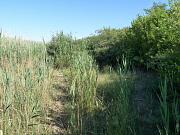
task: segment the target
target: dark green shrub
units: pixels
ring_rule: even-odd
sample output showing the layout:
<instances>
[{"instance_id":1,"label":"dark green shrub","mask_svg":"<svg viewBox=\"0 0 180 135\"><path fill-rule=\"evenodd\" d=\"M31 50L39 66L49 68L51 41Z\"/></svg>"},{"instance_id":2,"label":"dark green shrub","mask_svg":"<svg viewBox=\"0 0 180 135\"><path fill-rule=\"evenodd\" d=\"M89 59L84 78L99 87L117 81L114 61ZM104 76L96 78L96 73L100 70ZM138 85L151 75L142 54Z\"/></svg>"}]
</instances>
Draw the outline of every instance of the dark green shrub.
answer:
<instances>
[{"instance_id":1,"label":"dark green shrub","mask_svg":"<svg viewBox=\"0 0 180 135\"><path fill-rule=\"evenodd\" d=\"M180 3L178 2L176 3L172 3L167 9L166 5L157 5L155 4L151 9L147 10L146 11L146 16L139 16L132 24L129 35L131 40L129 45L133 53L131 55L134 62L136 64L142 65L155 70L166 73L168 72L172 72L178 76L174 78L178 81L179 72L180 60L180 37L179 39L180 31Z\"/></svg>"},{"instance_id":2,"label":"dark green shrub","mask_svg":"<svg viewBox=\"0 0 180 135\"><path fill-rule=\"evenodd\" d=\"M87 42L87 47L88 49L95 59L98 65L102 68L107 65L114 66L112 67L117 66L117 59L119 59L121 58L123 54L127 52L126 48L125 50L126 43L125 38L126 40L126 34L128 30L128 28L121 29L117 29L105 28L103 29L98 31L96 35L89 37L86 39L85 39Z\"/></svg>"},{"instance_id":3,"label":"dark green shrub","mask_svg":"<svg viewBox=\"0 0 180 135\"><path fill-rule=\"evenodd\" d=\"M180 70L180 37L179 39L180 31L180 2L171 2L168 6L164 4L155 4L152 8L145 10L145 15L139 16L132 22L132 26L128 28L118 29L114 29L106 28L98 31L96 35L86 38L87 43L87 47L92 55L96 60L97 64L102 68L107 65L115 67L119 64L117 60L122 61L123 57L124 56L132 62L132 65L149 69L154 70L161 73L168 73L170 72L174 74L174 78L175 82L179 82Z\"/></svg>"}]
</instances>

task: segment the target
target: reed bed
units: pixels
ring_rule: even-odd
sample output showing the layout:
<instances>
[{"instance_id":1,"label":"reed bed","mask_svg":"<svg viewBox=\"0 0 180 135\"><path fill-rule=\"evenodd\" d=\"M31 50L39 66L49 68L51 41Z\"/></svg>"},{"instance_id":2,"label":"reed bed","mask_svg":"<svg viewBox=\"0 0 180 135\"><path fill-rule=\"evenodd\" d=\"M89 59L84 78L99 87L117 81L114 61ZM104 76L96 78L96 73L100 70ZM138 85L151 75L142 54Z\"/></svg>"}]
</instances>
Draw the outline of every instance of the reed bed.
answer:
<instances>
[{"instance_id":1,"label":"reed bed","mask_svg":"<svg viewBox=\"0 0 180 135\"><path fill-rule=\"evenodd\" d=\"M76 52L76 56L73 61L72 67L70 69L70 75L72 79L71 79L69 92L71 96L70 113L71 114L70 121L70 125L73 133L76 134L84 135L89 134L93 131L94 125L93 126L93 121L87 119L92 116L95 109L98 107L96 97L97 77L97 69L95 65L94 64L92 57L88 55L88 53L84 51L85 52Z\"/></svg>"},{"instance_id":2,"label":"reed bed","mask_svg":"<svg viewBox=\"0 0 180 135\"><path fill-rule=\"evenodd\" d=\"M162 80L161 78L161 82L159 86L160 92L159 96L158 94L160 104L161 120L162 122L158 125L159 133L161 135L178 135L180 132L180 105L179 107L180 101L178 95L177 90L173 89L173 83L170 81L174 80L170 77L166 75L165 74L165 78L164 76Z\"/></svg>"},{"instance_id":3,"label":"reed bed","mask_svg":"<svg viewBox=\"0 0 180 135\"><path fill-rule=\"evenodd\" d=\"M48 103L48 92L51 88L51 84L50 84L52 69L48 63L48 59L46 53L46 47L42 44L28 41L24 41L16 39L11 39L3 37L0 40L0 104L0 109L1 113L0 122L1 129L5 135L14 135L37 134L35 135L42 134L49 134L48 128L44 123L47 112L45 108Z\"/></svg>"}]
</instances>

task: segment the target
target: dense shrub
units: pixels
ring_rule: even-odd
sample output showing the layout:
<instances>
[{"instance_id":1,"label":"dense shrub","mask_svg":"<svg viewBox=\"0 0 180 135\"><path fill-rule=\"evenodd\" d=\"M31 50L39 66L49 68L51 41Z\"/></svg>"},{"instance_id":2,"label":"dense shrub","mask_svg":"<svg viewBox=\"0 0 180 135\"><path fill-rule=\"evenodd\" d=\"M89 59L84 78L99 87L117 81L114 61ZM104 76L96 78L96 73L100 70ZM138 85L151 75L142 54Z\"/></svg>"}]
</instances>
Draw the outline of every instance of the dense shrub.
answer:
<instances>
[{"instance_id":1,"label":"dense shrub","mask_svg":"<svg viewBox=\"0 0 180 135\"><path fill-rule=\"evenodd\" d=\"M64 35L63 32L54 36L51 41L47 46L47 51L54 59L54 65L58 68L66 68L66 76L68 80L68 88L70 97L69 114L70 114L69 125L73 134L103 134L107 131L107 134L131 134L129 133L135 134L134 129L135 120L133 116L130 99L134 85L134 81L131 74L130 79L126 78L128 72L131 66L141 67L153 70L168 78L166 82L161 84L159 89L153 87L153 89L160 90L157 92L159 97L162 119L162 123L158 124L160 132L164 134L168 130L170 130L166 133L172 133L179 132L179 126L176 130L176 125L179 125L179 112L178 104L179 106L178 98L179 94L177 93L176 85L174 88L174 82L178 84L180 81L180 37L179 39L180 31L180 2L172 2L167 6L163 4L155 4L152 8L145 10L145 15L136 17L138 18L133 21L131 26L127 28L119 29L103 28L105 29L100 30L94 35L83 39L77 40L73 39L71 35ZM97 67L94 63L94 59L100 68L124 66L124 68L119 68L119 79L115 81L111 81L102 85L104 90L105 99L105 109L103 105L97 94L97 90L102 88L97 85L98 72ZM168 125L172 122L172 128ZM167 110L166 108L171 109L171 111ZM101 126L104 127L100 130L99 130ZM108 96L110 100L106 100Z\"/></svg>"},{"instance_id":2,"label":"dense shrub","mask_svg":"<svg viewBox=\"0 0 180 135\"><path fill-rule=\"evenodd\" d=\"M124 55L125 55L127 59L130 59L133 65L155 70L162 73L169 73L174 74L174 79L179 83L180 69L180 37L179 39L180 31L180 2L171 2L168 6L164 4L155 4L152 8L145 10L145 15L139 16L132 22L132 26L128 28L118 29L114 29L106 28L102 30L98 31L96 35L89 37L85 39L88 43L88 48L96 60L98 65L101 67L108 65L113 66L117 66L117 60L121 61Z\"/></svg>"},{"instance_id":3,"label":"dense shrub","mask_svg":"<svg viewBox=\"0 0 180 135\"><path fill-rule=\"evenodd\" d=\"M129 45L133 53L131 56L133 56L132 58L135 64L139 64L141 65L148 66L148 68L154 69L163 72L170 72L179 73L180 59L179 55L180 49L180 37L179 39L180 31L180 3L174 3L170 4L168 8L164 5L159 5L155 4L151 9L147 10L146 11L146 15L144 16L139 16L132 24L129 35L131 40Z\"/></svg>"},{"instance_id":4,"label":"dense shrub","mask_svg":"<svg viewBox=\"0 0 180 135\"><path fill-rule=\"evenodd\" d=\"M146 68L155 70L161 73L168 73L174 74L174 78L178 83L180 80L179 78L180 74L180 37L179 39L180 31L180 2L176 1L171 1L168 6L164 4L155 4L152 8L145 10L145 15L140 15L134 20L129 28L117 29L106 28L97 31L95 35L86 38L81 40L74 40L71 35L66 35L62 32L54 36L48 46L48 53L53 56L55 65L55 67L66 67L70 65L72 57L72 50L80 49L82 44L86 41L86 46L90 53L94 58L101 69L105 66L109 66L116 67L122 60L124 56L131 61L132 65Z\"/></svg>"},{"instance_id":5,"label":"dense shrub","mask_svg":"<svg viewBox=\"0 0 180 135\"><path fill-rule=\"evenodd\" d=\"M60 33L58 33L54 36L53 37L51 41L47 46L47 50L48 54L52 56L54 60L54 65L56 68L65 67L69 66L71 61L73 45L74 41L71 35L66 35L62 32Z\"/></svg>"},{"instance_id":6,"label":"dense shrub","mask_svg":"<svg viewBox=\"0 0 180 135\"><path fill-rule=\"evenodd\" d=\"M128 51L124 49L126 44L125 40L126 34L128 30L128 28L120 29L115 29L105 28L102 30L97 31L97 35L96 35L89 37L86 39L84 39L88 41L87 42L88 48L90 52L94 57L95 58L97 63L101 68L107 65L113 66L117 66L117 59L122 57L123 54L127 52Z\"/></svg>"}]
</instances>

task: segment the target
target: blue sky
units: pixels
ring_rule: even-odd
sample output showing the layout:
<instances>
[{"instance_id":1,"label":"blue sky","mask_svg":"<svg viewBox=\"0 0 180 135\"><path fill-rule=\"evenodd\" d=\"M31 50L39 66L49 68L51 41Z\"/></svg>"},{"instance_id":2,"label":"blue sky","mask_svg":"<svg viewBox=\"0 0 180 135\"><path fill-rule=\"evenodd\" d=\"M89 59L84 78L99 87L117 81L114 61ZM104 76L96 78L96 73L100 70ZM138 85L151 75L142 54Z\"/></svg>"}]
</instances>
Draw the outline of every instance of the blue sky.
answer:
<instances>
[{"instance_id":1,"label":"blue sky","mask_svg":"<svg viewBox=\"0 0 180 135\"><path fill-rule=\"evenodd\" d=\"M41 41L44 36L46 41L50 40L51 36L55 33L62 30L67 33L71 33L78 38L85 37L95 32L94 31L104 27L121 28L130 25L132 20L136 18L138 14L143 14L143 9L150 8L153 4L153 2L168 2L165 0L0 0L0 27L4 32L11 36L17 36L26 39Z\"/></svg>"}]
</instances>

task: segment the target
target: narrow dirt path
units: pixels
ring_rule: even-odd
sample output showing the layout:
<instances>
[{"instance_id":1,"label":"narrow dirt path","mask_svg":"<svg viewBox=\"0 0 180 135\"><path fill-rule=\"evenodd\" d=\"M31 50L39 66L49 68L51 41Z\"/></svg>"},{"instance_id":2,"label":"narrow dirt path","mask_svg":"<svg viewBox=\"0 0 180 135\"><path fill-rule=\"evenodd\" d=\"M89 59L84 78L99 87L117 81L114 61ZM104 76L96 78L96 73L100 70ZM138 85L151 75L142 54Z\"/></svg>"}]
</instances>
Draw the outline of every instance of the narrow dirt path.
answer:
<instances>
[{"instance_id":1,"label":"narrow dirt path","mask_svg":"<svg viewBox=\"0 0 180 135\"><path fill-rule=\"evenodd\" d=\"M138 116L138 123L141 125L137 126L140 128L139 131L141 135L154 135L158 134L157 125L158 122L160 117L159 114L159 105L155 90L156 90L158 84L158 80L157 76L151 73L141 72L140 71L136 73L137 78L135 82L135 92L133 97L135 105L136 112Z\"/></svg>"},{"instance_id":2,"label":"narrow dirt path","mask_svg":"<svg viewBox=\"0 0 180 135\"><path fill-rule=\"evenodd\" d=\"M55 93L51 96L53 96L53 101L52 105L49 110L49 115L50 125L53 131L53 135L67 135L68 133L68 115L66 111L66 107L68 100L67 87L65 79L63 75L63 74L58 71L55 71L53 75L54 75L53 86L53 93Z\"/></svg>"}]
</instances>

